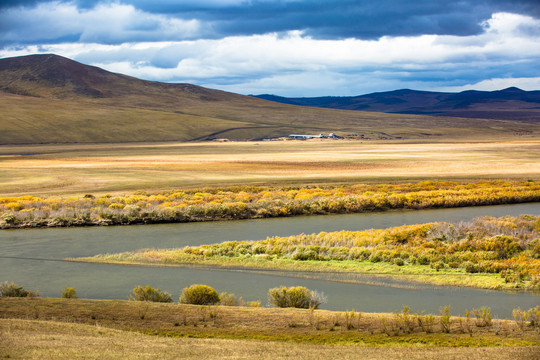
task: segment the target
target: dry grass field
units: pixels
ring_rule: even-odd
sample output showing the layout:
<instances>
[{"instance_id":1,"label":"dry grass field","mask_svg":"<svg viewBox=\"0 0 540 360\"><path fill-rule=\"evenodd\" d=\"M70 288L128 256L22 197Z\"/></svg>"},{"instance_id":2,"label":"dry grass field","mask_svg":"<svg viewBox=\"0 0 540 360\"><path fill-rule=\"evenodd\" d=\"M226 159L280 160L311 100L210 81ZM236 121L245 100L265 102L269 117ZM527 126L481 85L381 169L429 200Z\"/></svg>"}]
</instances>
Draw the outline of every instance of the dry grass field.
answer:
<instances>
[{"instance_id":1,"label":"dry grass field","mask_svg":"<svg viewBox=\"0 0 540 360\"><path fill-rule=\"evenodd\" d=\"M312 140L308 141L169 143L148 143L77 145L38 145L0 146L0 196L36 194L44 195L125 193L140 190L188 189L240 185L294 185L360 183L395 183L411 181L436 180L473 181L492 179L503 180L536 180L539 174L540 141L536 140L479 142L442 142L436 143L389 141Z\"/></svg>"},{"instance_id":2,"label":"dry grass field","mask_svg":"<svg viewBox=\"0 0 540 360\"><path fill-rule=\"evenodd\" d=\"M121 301L58 299L0 299L0 355L4 358L32 359L55 358L85 359L120 358L198 359L202 358L237 359L253 358L262 359L286 358L305 359L341 358L348 359L366 358L381 359L439 359L446 356L455 359L506 359L510 358L533 359L539 355L539 333L531 328L520 328L512 321L495 320L492 326L482 328L472 324L472 334L462 332L458 318L451 317L450 333L440 332L437 316L431 333L427 333L418 328L409 333L387 334L381 328L384 318L388 327L397 319L397 314L356 314L348 318L345 313L320 310L251 308L224 306L202 306Z\"/></svg>"},{"instance_id":3,"label":"dry grass field","mask_svg":"<svg viewBox=\"0 0 540 360\"><path fill-rule=\"evenodd\" d=\"M49 358L86 359L263 359L329 359L333 358L346 359L438 359L445 358L461 360L491 359L495 360L512 359L537 359L538 347L434 347L430 346L418 347L389 347L367 346L325 345L253 340L181 338L158 337L127 331L106 328L99 325L90 325L32 320L9 320L1 319L0 324L0 357L16 359L44 359Z\"/></svg>"},{"instance_id":4,"label":"dry grass field","mask_svg":"<svg viewBox=\"0 0 540 360\"><path fill-rule=\"evenodd\" d=\"M455 359L506 359L510 358L535 359L540 353L538 331L530 327L519 328L514 321L493 320L492 326L480 327L471 322L472 335L462 331L458 317L450 318L450 333L441 332L437 316L431 332L427 333L417 326L410 333L393 334L382 329L384 318L388 327L398 319L396 314L356 314L347 321L346 313L321 310L252 308L224 306L202 306L124 301L65 299L5 299L0 299L0 308L3 317L0 321L0 355L4 358L86 358L174 358L197 359L204 358L237 359L252 358L263 359L282 358L311 359L315 358L436 359L447 357Z\"/></svg>"}]
</instances>

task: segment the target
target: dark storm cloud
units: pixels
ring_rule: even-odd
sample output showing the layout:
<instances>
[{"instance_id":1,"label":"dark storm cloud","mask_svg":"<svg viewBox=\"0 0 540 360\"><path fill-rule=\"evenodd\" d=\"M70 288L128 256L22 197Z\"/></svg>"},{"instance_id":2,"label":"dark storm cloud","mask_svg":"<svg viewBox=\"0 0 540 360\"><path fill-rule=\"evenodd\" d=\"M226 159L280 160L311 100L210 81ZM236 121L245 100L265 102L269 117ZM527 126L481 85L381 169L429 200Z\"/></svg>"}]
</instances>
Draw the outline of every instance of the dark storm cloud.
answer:
<instances>
[{"instance_id":1,"label":"dark storm cloud","mask_svg":"<svg viewBox=\"0 0 540 360\"><path fill-rule=\"evenodd\" d=\"M270 0L192 0L178 1L172 0L150 1L146 0L96 1L77 0L58 2L74 4L83 11L94 7L98 4L130 4L135 8L146 13L163 15L174 19L191 20L195 19L207 25L208 31L200 35L209 38L219 38L234 35L246 35L303 30L305 35L322 39L338 39L347 38L374 39L383 36L412 36L424 34L452 35L465 36L482 33L482 22L490 18L494 12L509 12L536 17L540 17L540 5L538 0L470 0L464 1L430 0L401 1L397 0ZM3 0L1 7L31 6L37 4L37 0L25 0L19 1Z\"/></svg>"},{"instance_id":2,"label":"dark storm cloud","mask_svg":"<svg viewBox=\"0 0 540 360\"><path fill-rule=\"evenodd\" d=\"M4 0L0 2L0 9L5 8L33 5L43 1L37 0Z\"/></svg>"},{"instance_id":3,"label":"dark storm cloud","mask_svg":"<svg viewBox=\"0 0 540 360\"><path fill-rule=\"evenodd\" d=\"M463 36L477 34L482 31L481 22L490 18L491 14L502 11L540 17L540 5L538 0L474 0L464 1L430 0L401 1L397 0L336 0L332 1L322 0L274 1L264 0L242 1L189 1L179 4L173 1L152 2L133 0L132 4L145 11L158 11L179 16L192 17L213 23L219 36L260 34L270 32L280 32L294 30L304 30L306 34L318 38L377 38L383 36L407 36L425 34L454 35Z\"/></svg>"}]
</instances>

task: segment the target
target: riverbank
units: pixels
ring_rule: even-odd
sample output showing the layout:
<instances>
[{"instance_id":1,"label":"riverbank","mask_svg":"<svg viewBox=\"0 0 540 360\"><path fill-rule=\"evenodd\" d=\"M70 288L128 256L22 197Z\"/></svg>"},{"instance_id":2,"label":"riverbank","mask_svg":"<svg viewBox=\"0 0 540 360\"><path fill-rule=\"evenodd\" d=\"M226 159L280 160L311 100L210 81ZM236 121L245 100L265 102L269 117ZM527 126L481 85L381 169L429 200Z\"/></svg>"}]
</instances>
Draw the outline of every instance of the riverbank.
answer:
<instances>
[{"instance_id":1,"label":"riverbank","mask_svg":"<svg viewBox=\"0 0 540 360\"><path fill-rule=\"evenodd\" d=\"M413 314L404 309L393 314L294 309L256 308L225 306L203 306L115 300L60 299L48 298L0 298L0 307L3 317L0 321L2 336L0 342L0 355L26 359L34 350L37 354L45 354L58 346L81 357L88 346L77 347L91 335L90 345L99 338L106 338L115 351L138 349L134 342L141 341L154 349L163 349L163 345L157 346L166 338L175 338L180 343L184 339L195 338L201 340L198 344L205 344L204 339L227 339L232 341L225 347L234 353L240 341L261 341L261 345L284 344L290 349L306 348L321 349L331 345L336 351L351 355L357 355L365 348L376 347L383 354L391 354L396 347L404 355L422 350L441 355L449 348L458 352L465 348L482 348L485 355L486 348L496 349L499 354L520 354L519 358L531 358L539 352L540 338L537 327L511 320L504 320L469 317L462 317L445 314L440 316ZM20 337L24 343L16 339L23 334L34 334L30 337ZM47 338L47 346L39 340ZM126 335L122 342L120 334Z\"/></svg>"},{"instance_id":2,"label":"riverbank","mask_svg":"<svg viewBox=\"0 0 540 360\"><path fill-rule=\"evenodd\" d=\"M74 261L129 265L174 266L197 265L254 269L274 269L278 270L356 274L369 274L413 282L447 286L463 286L484 289L511 290L519 289L540 290L540 247L538 243L538 232L540 228L540 216L524 215L518 217L507 216L500 218L485 217L455 224L447 223L432 223L363 231L344 231L284 237L275 237L257 241L231 241L218 244L195 246L178 249L146 249L116 254L106 254L70 259Z\"/></svg>"},{"instance_id":3,"label":"riverbank","mask_svg":"<svg viewBox=\"0 0 540 360\"><path fill-rule=\"evenodd\" d=\"M79 197L38 197L32 196L0 197L0 229L90 226L171 223L286 217L304 215L345 214L403 209L423 209L525 203L540 201L540 183L535 181L517 182L491 181L468 183L423 181L418 183L370 185L351 185L312 187L242 187L185 191L172 191L156 193L138 192L131 194L113 196L109 195L97 196L90 194Z\"/></svg>"}]
</instances>

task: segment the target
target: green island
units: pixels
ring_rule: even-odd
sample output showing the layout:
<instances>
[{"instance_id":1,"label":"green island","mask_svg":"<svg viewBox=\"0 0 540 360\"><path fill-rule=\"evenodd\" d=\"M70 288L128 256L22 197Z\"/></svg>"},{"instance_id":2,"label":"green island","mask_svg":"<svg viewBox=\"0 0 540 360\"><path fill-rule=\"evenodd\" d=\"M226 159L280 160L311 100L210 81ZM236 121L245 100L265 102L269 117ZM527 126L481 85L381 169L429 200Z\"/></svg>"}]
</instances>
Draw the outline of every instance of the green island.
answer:
<instances>
[{"instance_id":1,"label":"green island","mask_svg":"<svg viewBox=\"0 0 540 360\"><path fill-rule=\"evenodd\" d=\"M69 260L112 264L169 266L196 265L258 269L274 269L295 271L340 272L349 274L372 274L378 276L389 276L404 280L439 285L465 286L488 289L540 289L540 241L538 234L540 227L540 216L524 215L519 217L478 218L469 222L408 225L387 229L373 229L365 231L344 231L284 237L274 237L258 241L231 241L218 244L185 247L181 249L146 249L116 254L106 254Z\"/></svg>"}]
</instances>

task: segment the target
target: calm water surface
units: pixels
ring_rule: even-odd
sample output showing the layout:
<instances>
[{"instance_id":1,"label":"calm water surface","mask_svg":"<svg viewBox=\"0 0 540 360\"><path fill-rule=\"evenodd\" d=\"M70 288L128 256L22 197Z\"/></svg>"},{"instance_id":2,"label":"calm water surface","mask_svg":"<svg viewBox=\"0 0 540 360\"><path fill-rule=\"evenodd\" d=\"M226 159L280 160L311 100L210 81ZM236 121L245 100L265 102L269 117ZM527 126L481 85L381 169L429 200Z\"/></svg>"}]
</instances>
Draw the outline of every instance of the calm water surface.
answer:
<instances>
[{"instance_id":1,"label":"calm water surface","mask_svg":"<svg viewBox=\"0 0 540 360\"><path fill-rule=\"evenodd\" d=\"M470 289L421 286L413 288L401 288L354 284L318 279L307 279L280 272L255 272L193 268L160 268L73 263L58 261L66 257L90 256L101 253L112 253L143 248L169 248L216 243L232 240L257 240L272 236L282 236L323 231L360 230L438 221L465 221L478 216L497 216L527 214L540 214L540 203L447 209L284 218L218 222L108 227L9 230L0 231L0 281L13 281L30 289L38 289L43 296L58 296L66 286L74 286L81 298L126 299L133 286L149 284L173 294L176 300L182 288L194 283L205 283L219 290L237 294L248 300L261 300L265 305L267 290L272 287L301 285L324 292L329 300L322 308L337 310L354 309L365 312L385 312L397 310L408 304L415 311L438 312L441 305L451 305L454 313L464 313L465 309L489 306L494 314L500 317L511 317L512 309L519 306L523 309L540 305L540 297L526 293L512 294L501 292Z\"/></svg>"}]
</instances>

